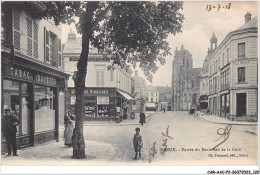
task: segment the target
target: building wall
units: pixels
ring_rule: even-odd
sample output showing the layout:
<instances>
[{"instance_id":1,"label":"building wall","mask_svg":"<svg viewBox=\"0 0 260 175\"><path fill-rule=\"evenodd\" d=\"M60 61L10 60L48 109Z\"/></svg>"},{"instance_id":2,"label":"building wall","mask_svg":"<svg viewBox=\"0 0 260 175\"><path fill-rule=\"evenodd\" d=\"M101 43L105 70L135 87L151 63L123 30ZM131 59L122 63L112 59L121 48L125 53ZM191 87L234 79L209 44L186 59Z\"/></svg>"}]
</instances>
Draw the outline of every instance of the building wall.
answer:
<instances>
[{"instance_id":1,"label":"building wall","mask_svg":"<svg viewBox=\"0 0 260 175\"><path fill-rule=\"evenodd\" d=\"M131 70L126 71L125 69L121 69L117 66L115 70L108 70L107 67L112 64L108 61L89 61L88 64L86 79L85 86L88 87L116 87L131 94ZM77 69L76 64L77 66L77 61L70 61L70 57L65 55L67 54L65 52L64 56L64 60L65 72L69 73L71 75L68 81L68 87L74 87L74 82L72 78L72 77L74 73ZM104 73L104 85L99 84L98 86L97 81L97 77L98 71L103 71ZM103 55L99 55L100 58ZM91 58L91 55L88 56Z\"/></svg>"},{"instance_id":2,"label":"building wall","mask_svg":"<svg viewBox=\"0 0 260 175\"><path fill-rule=\"evenodd\" d=\"M210 97L212 100L215 96L219 97L220 94L221 93L230 91L230 120L252 120L257 118L257 85L258 87L257 78L257 67L258 63L257 58L258 53L257 48L258 48L257 39L257 31L255 27L249 27L242 30L237 30L232 32L227 35L225 39L221 42L220 46L210 55L209 60L209 71ZM242 117L238 116L237 109L238 109L237 105L238 101L237 96L238 93L246 93L246 113ZM245 67L245 81L238 82L238 68ZM245 56L239 58L238 51L238 43L245 43ZM222 86L223 82L222 77L222 73L227 72L226 78L228 85L223 90ZM213 114L219 114L220 108L219 98L218 98L217 105L217 109L213 109ZM215 77L217 77L217 81L216 84L212 83ZM214 85L218 85L217 86L217 91L214 91ZM213 102L210 107L213 108ZM214 113L215 110L219 112Z\"/></svg>"},{"instance_id":3,"label":"building wall","mask_svg":"<svg viewBox=\"0 0 260 175\"><path fill-rule=\"evenodd\" d=\"M27 19L26 21L27 17L28 17L32 19L38 24L38 58L32 58L42 62L46 62L44 60L44 28L45 28L55 35L60 39L61 37L61 30L60 26L55 26L52 20L37 20L33 19L30 15L27 14L23 11L18 11L20 18L20 35L21 33L20 42L20 53L27 56L32 57L27 54ZM54 44L54 47L58 48L58 42Z\"/></svg>"}]
</instances>

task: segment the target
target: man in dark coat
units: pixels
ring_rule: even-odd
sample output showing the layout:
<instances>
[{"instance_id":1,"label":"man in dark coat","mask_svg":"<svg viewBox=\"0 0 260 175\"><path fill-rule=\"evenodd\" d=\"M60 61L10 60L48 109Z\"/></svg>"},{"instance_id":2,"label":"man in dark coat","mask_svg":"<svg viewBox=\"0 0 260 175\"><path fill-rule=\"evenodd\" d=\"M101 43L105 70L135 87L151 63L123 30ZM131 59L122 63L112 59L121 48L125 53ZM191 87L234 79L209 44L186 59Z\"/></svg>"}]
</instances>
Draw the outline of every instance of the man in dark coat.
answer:
<instances>
[{"instance_id":1,"label":"man in dark coat","mask_svg":"<svg viewBox=\"0 0 260 175\"><path fill-rule=\"evenodd\" d=\"M145 114L143 113L140 114L140 119L139 123L143 126L143 123L147 123L145 121Z\"/></svg>"},{"instance_id":2,"label":"man in dark coat","mask_svg":"<svg viewBox=\"0 0 260 175\"><path fill-rule=\"evenodd\" d=\"M13 156L17 156L16 136L17 130L16 126L19 125L19 121L16 117L11 114L11 110L9 109L5 109L4 111L5 113L3 118L2 119L2 132L5 138L8 151L8 156L12 155L11 154L11 150L13 150Z\"/></svg>"}]
</instances>

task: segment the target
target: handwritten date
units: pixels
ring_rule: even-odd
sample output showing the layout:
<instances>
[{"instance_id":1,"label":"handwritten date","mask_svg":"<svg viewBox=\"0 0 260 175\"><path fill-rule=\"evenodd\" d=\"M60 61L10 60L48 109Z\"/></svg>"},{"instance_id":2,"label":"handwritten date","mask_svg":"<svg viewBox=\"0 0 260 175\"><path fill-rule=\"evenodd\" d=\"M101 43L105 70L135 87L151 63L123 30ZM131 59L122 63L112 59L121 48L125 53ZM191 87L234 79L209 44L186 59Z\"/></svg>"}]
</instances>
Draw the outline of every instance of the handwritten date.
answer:
<instances>
[{"instance_id":1,"label":"handwritten date","mask_svg":"<svg viewBox=\"0 0 260 175\"><path fill-rule=\"evenodd\" d=\"M210 11L214 9L217 9L218 12L221 8L226 9L230 9L231 7L231 3L226 4L228 5L220 5L222 4L214 5L207 5L206 7L206 11Z\"/></svg>"}]
</instances>

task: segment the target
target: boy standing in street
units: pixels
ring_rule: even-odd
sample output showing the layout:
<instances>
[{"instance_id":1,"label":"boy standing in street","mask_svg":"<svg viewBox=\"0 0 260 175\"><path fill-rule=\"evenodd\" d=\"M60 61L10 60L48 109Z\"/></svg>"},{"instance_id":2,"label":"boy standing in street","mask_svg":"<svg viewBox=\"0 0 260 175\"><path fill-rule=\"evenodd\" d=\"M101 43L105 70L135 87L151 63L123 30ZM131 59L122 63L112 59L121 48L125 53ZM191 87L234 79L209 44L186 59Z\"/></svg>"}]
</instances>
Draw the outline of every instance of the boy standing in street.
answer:
<instances>
[{"instance_id":1,"label":"boy standing in street","mask_svg":"<svg viewBox=\"0 0 260 175\"><path fill-rule=\"evenodd\" d=\"M140 133L140 128L137 128L135 129L136 133L134 134L133 143L135 151L135 155L134 159L137 159L138 152L139 154L138 158L142 157L141 156L141 149L143 146L142 137Z\"/></svg>"}]
</instances>

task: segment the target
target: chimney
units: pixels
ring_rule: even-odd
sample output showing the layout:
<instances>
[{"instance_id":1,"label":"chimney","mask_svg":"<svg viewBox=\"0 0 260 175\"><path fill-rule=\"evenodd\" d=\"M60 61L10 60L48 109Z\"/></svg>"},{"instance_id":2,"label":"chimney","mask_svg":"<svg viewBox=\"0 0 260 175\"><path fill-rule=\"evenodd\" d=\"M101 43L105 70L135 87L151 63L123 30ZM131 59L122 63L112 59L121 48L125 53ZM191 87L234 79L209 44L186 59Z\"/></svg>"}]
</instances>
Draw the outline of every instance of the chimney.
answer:
<instances>
[{"instance_id":1,"label":"chimney","mask_svg":"<svg viewBox=\"0 0 260 175\"><path fill-rule=\"evenodd\" d=\"M70 33L68 35L68 39L70 40L73 39L71 40L76 39L76 34L73 32L72 31L70 28Z\"/></svg>"},{"instance_id":2,"label":"chimney","mask_svg":"<svg viewBox=\"0 0 260 175\"><path fill-rule=\"evenodd\" d=\"M138 75L138 71L136 69L135 73L135 77L136 77L140 76Z\"/></svg>"},{"instance_id":3,"label":"chimney","mask_svg":"<svg viewBox=\"0 0 260 175\"><path fill-rule=\"evenodd\" d=\"M245 23L249 22L250 20L251 22L251 13L249 12L247 12L245 16Z\"/></svg>"}]
</instances>

